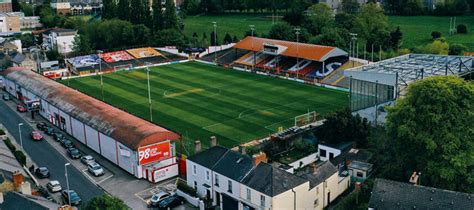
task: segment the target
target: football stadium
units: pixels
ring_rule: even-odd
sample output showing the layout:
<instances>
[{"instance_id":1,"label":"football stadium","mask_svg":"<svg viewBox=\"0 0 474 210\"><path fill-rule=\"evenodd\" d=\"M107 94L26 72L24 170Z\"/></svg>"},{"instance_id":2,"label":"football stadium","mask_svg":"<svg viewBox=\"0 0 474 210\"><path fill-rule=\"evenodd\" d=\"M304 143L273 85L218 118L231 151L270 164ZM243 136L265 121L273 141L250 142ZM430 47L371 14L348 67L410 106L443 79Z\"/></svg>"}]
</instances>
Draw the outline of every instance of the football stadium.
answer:
<instances>
[{"instance_id":1,"label":"football stadium","mask_svg":"<svg viewBox=\"0 0 474 210\"><path fill-rule=\"evenodd\" d=\"M181 134L185 145L190 145L197 139L203 140L213 136L219 138L220 144L226 147L232 147L245 142L264 137L281 129L290 127L295 125L295 117L310 112L316 112L320 119L327 114L348 105L348 92L321 87L248 72L232 70L218 66L193 61L181 63L176 63L149 68L152 122ZM150 109L148 99L147 69L143 68L131 71L119 71L102 75L104 96L102 96L100 76L80 77L61 82L73 88L99 99L103 97L105 102L147 120L150 120ZM112 60L120 60L123 54L117 54L108 56L99 56L108 63ZM141 55L139 53L128 52L132 55ZM145 57L150 54L140 53ZM209 142L203 141L205 145Z\"/></svg>"}]
</instances>

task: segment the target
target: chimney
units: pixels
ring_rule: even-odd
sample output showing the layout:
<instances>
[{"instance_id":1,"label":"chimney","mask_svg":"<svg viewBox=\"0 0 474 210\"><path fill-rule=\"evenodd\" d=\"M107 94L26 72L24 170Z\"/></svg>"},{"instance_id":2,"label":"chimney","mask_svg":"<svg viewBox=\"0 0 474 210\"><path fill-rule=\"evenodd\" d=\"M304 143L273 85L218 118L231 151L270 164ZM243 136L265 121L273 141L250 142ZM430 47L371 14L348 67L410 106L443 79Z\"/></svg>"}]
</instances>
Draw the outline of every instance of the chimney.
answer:
<instances>
[{"instance_id":1,"label":"chimney","mask_svg":"<svg viewBox=\"0 0 474 210\"><path fill-rule=\"evenodd\" d=\"M266 153L262 152L260 152L258 153L253 155L254 163L255 167L256 166L260 163L263 162L267 163L268 160L267 157Z\"/></svg>"},{"instance_id":2,"label":"chimney","mask_svg":"<svg viewBox=\"0 0 474 210\"><path fill-rule=\"evenodd\" d=\"M195 153L197 153L201 151L201 144L200 140L196 140L195 143Z\"/></svg>"},{"instance_id":3,"label":"chimney","mask_svg":"<svg viewBox=\"0 0 474 210\"><path fill-rule=\"evenodd\" d=\"M317 167L315 163L313 163L309 165L310 171L310 172L314 174L315 172L316 174Z\"/></svg>"},{"instance_id":4,"label":"chimney","mask_svg":"<svg viewBox=\"0 0 474 210\"><path fill-rule=\"evenodd\" d=\"M217 146L217 140L216 136L212 136L211 135L210 140L211 147L216 146Z\"/></svg>"},{"instance_id":5,"label":"chimney","mask_svg":"<svg viewBox=\"0 0 474 210\"><path fill-rule=\"evenodd\" d=\"M419 177L416 171L414 171L411 176L409 180L409 182L415 185L418 185L418 179Z\"/></svg>"},{"instance_id":6,"label":"chimney","mask_svg":"<svg viewBox=\"0 0 474 210\"><path fill-rule=\"evenodd\" d=\"M20 188L20 187L24 181L24 178L20 171L15 171L13 174L13 182L14 188L17 192Z\"/></svg>"},{"instance_id":7,"label":"chimney","mask_svg":"<svg viewBox=\"0 0 474 210\"><path fill-rule=\"evenodd\" d=\"M242 155L246 155L246 147L241 145L239 145L239 151Z\"/></svg>"},{"instance_id":8,"label":"chimney","mask_svg":"<svg viewBox=\"0 0 474 210\"><path fill-rule=\"evenodd\" d=\"M29 182L23 182L20 187L20 192L23 194L28 195L32 195L32 193L31 186Z\"/></svg>"}]
</instances>

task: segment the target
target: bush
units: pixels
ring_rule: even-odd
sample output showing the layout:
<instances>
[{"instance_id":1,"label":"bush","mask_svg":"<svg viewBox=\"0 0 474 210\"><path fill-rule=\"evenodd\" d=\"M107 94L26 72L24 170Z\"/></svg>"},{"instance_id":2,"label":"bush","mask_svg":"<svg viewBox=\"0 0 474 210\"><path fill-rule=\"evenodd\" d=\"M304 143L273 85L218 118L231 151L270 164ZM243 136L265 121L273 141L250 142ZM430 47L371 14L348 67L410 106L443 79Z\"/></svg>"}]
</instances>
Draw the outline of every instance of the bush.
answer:
<instances>
[{"instance_id":1,"label":"bush","mask_svg":"<svg viewBox=\"0 0 474 210\"><path fill-rule=\"evenodd\" d=\"M6 134L4 130L0 129L0 135L5 135Z\"/></svg>"},{"instance_id":2,"label":"bush","mask_svg":"<svg viewBox=\"0 0 474 210\"><path fill-rule=\"evenodd\" d=\"M448 54L451 55L462 55L467 49L467 47L461 44L453 44L449 46L449 50Z\"/></svg>"},{"instance_id":3,"label":"bush","mask_svg":"<svg viewBox=\"0 0 474 210\"><path fill-rule=\"evenodd\" d=\"M21 151L18 150L14 152L14 155L21 165L24 166L26 165L26 158L25 154Z\"/></svg>"},{"instance_id":4,"label":"bush","mask_svg":"<svg viewBox=\"0 0 474 210\"><path fill-rule=\"evenodd\" d=\"M14 146L9 138L8 137L5 141L5 143L9 149L13 152L17 151L16 150L16 147Z\"/></svg>"},{"instance_id":5,"label":"bush","mask_svg":"<svg viewBox=\"0 0 474 210\"><path fill-rule=\"evenodd\" d=\"M463 24L459 24L457 27L457 33L464 34L466 34L468 32L467 27L467 26Z\"/></svg>"},{"instance_id":6,"label":"bush","mask_svg":"<svg viewBox=\"0 0 474 210\"><path fill-rule=\"evenodd\" d=\"M181 180L179 180L177 184L177 189L178 189L191 196L196 197L197 197L197 193L196 189L195 189L192 187L188 185L187 184L187 183Z\"/></svg>"},{"instance_id":7,"label":"bush","mask_svg":"<svg viewBox=\"0 0 474 210\"><path fill-rule=\"evenodd\" d=\"M442 36L441 32L437 31L433 31L431 34L433 40L441 38Z\"/></svg>"}]
</instances>

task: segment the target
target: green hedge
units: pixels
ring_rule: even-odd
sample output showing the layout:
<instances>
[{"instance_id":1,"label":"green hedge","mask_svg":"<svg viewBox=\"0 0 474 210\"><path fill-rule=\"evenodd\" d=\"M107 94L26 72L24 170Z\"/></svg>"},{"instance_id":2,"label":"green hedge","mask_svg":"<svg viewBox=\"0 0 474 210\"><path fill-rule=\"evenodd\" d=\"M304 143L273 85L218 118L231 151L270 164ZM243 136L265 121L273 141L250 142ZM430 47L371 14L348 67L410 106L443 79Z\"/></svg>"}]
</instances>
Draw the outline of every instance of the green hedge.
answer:
<instances>
[{"instance_id":1,"label":"green hedge","mask_svg":"<svg viewBox=\"0 0 474 210\"><path fill-rule=\"evenodd\" d=\"M14 152L14 155L21 165L24 166L26 165L26 158L25 154L21 151L18 150Z\"/></svg>"},{"instance_id":2,"label":"green hedge","mask_svg":"<svg viewBox=\"0 0 474 210\"><path fill-rule=\"evenodd\" d=\"M4 140L5 143L9 149L13 152L17 151L16 150L16 147L14 146L9 138L5 139L7 140Z\"/></svg>"},{"instance_id":3,"label":"green hedge","mask_svg":"<svg viewBox=\"0 0 474 210\"><path fill-rule=\"evenodd\" d=\"M181 180L178 180L177 186L177 190L178 189L191 196L196 197L197 197L197 193L196 189L192 188L191 186L187 185L187 183Z\"/></svg>"}]
</instances>

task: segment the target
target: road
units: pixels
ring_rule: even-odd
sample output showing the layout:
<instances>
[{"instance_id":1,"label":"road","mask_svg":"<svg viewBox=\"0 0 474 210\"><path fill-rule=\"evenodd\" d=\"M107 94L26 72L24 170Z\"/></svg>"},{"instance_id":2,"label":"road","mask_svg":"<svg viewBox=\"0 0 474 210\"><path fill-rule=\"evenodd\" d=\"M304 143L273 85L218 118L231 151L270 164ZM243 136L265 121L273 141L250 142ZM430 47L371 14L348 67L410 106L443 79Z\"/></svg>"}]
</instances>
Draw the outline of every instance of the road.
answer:
<instances>
[{"instance_id":1,"label":"road","mask_svg":"<svg viewBox=\"0 0 474 210\"><path fill-rule=\"evenodd\" d=\"M7 106L4 101L0 101L0 120L19 144L20 144L18 125L20 123L24 123L21 127L21 133L23 141L23 146L25 151L38 166L46 166L49 170L51 174L50 180L58 180L64 189L66 189L66 182L64 164L68 162L64 157L47 142L43 141L37 142L32 141L30 137L30 133L33 129L18 113ZM74 190L79 194L84 204L93 198L104 193L105 192L90 181L78 170L74 167L68 165L68 173L70 189Z\"/></svg>"}]
</instances>

